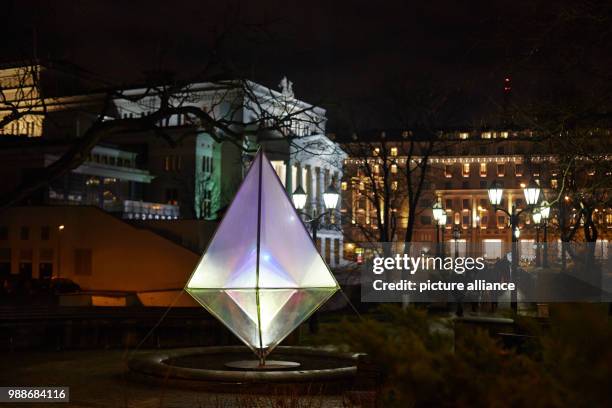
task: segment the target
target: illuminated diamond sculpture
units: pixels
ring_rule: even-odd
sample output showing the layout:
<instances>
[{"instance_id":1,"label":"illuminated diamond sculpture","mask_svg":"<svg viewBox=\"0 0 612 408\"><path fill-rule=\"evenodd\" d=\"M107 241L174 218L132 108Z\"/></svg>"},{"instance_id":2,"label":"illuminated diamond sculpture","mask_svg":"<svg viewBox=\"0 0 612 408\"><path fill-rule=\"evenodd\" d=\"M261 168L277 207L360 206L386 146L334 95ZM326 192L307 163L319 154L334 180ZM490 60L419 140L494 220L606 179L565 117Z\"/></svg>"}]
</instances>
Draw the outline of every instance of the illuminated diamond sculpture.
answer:
<instances>
[{"instance_id":1,"label":"illuminated diamond sculpture","mask_svg":"<svg viewBox=\"0 0 612 408\"><path fill-rule=\"evenodd\" d=\"M338 284L317 250L273 168L263 153L259 152L254 161L207 249L185 287L188 293L256 353L261 361L288 335L339 289Z\"/></svg>"}]
</instances>

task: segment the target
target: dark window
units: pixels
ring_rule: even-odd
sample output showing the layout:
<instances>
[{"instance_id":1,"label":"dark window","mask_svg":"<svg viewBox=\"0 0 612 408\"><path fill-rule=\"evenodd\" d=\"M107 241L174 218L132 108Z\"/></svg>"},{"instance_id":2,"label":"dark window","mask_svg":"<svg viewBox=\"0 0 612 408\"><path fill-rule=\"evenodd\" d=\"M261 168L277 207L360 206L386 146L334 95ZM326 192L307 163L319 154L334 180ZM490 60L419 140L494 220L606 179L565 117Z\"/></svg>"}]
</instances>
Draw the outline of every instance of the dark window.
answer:
<instances>
[{"instance_id":1,"label":"dark window","mask_svg":"<svg viewBox=\"0 0 612 408\"><path fill-rule=\"evenodd\" d=\"M504 154L504 148L503 146L499 146L497 149L497 154L500 155Z\"/></svg>"},{"instance_id":2,"label":"dark window","mask_svg":"<svg viewBox=\"0 0 612 408\"><path fill-rule=\"evenodd\" d=\"M6 226L0 226L0 240L8 240L8 227Z\"/></svg>"},{"instance_id":3,"label":"dark window","mask_svg":"<svg viewBox=\"0 0 612 408\"><path fill-rule=\"evenodd\" d=\"M23 240L28 240L29 238L29 227L21 227L20 230L20 239Z\"/></svg>"},{"instance_id":4,"label":"dark window","mask_svg":"<svg viewBox=\"0 0 612 408\"><path fill-rule=\"evenodd\" d=\"M447 211L448 209L452 209L452 199L446 199L446 207Z\"/></svg>"},{"instance_id":5,"label":"dark window","mask_svg":"<svg viewBox=\"0 0 612 408\"><path fill-rule=\"evenodd\" d=\"M422 216L421 215L420 220L421 225L430 225L431 223L431 217L429 216Z\"/></svg>"},{"instance_id":6,"label":"dark window","mask_svg":"<svg viewBox=\"0 0 612 408\"><path fill-rule=\"evenodd\" d=\"M463 217L462 224L467 226L468 225L469 225L470 220L470 216L468 215L464 215Z\"/></svg>"},{"instance_id":7,"label":"dark window","mask_svg":"<svg viewBox=\"0 0 612 408\"><path fill-rule=\"evenodd\" d=\"M462 209L468 209L469 211L470 207L470 200L468 199L463 199L462 202Z\"/></svg>"},{"instance_id":8,"label":"dark window","mask_svg":"<svg viewBox=\"0 0 612 408\"><path fill-rule=\"evenodd\" d=\"M75 266L75 275L92 275L92 249L75 249L75 260L74 258Z\"/></svg>"},{"instance_id":9,"label":"dark window","mask_svg":"<svg viewBox=\"0 0 612 408\"><path fill-rule=\"evenodd\" d=\"M0 277L7 277L11 272L11 249L9 248L0 248Z\"/></svg>"},{"instance_id":10,"label":"dark window","mask_svg":"<svg viewBox=\"0 0 612 408\"><path fill-rule=\"evenodd\" d=\"M21 249L19 255L19 261L20 259L19 268L19 274L26 279L30 279L32 276L32 267L33 249Z\"/></svg>"},{"instance_id":11,"label":"dark window","mask_svg":"<svg viewBox=\"0 0 612 408\"><path fill-rule=\"evenodd\" d=\"M445 182L445 189L449 190L452 189L452 183L450 182Z\"/></svg>"},{"instance_id":12,"label":"dark window","mask_svg":"<svg viewBox=\"0 0 612 408\"><path fill-rule=\"evenodd\" d=\"M429 208L431 205L431 200L427 199L421 199L419 203L419 206L422 208Z\"/></svg>"},{"instance_id":13,"label":"dark window","mask_svg":"<svg viewBox=\"0 0 612 408\"><path fill-rule=\"evenodd\" d=\"M488 205L488 199L480 199L479 201L480 205L483 209L487 207Z\"/></svg>"},{"instance_id":14,"label":"dark window","mask_svg":"<svg viewBox=\"0 0 612 408\"><path fill-rule=\"evenodd\" d=\"M39 279L50 279L53 275L53 263L51 262L39 262Z\"/></svg>"},{"instance_id":15,"label":"dark window","mask_svg":"<svg viewBox=\"0 0 612 408\"><path fill-rule=\"evenodd\" d=\"M480 183L480 188L482 189L486 189L488 188L487 181L485 180L481 180Z\"/></svg>"},{"instance_id":16,"label":"dark window","mask_svg":"<svg viewBox=\"0 0 612 408\"><path fill-rule=\"evenodd\" d=\"M465 189L469 189L469 183L467 182L462 182L462 189L467 190Z\"/></svg>"},{"instance_id":17,"label":"dark window","mask_svg":"<svg viewBox=\"0 0 612 408\"><path fill-rule=\"evenodd\" d=\"M41 228L41 240L45 240L43 241L49 240L50 234L50 227L48 226L44 226L42 227Z\"/></svg>"},{"instance_id":18,"label":"dark window","mask_svg":"<svg viewBox=\"0 0 612 408\"><path fill-rule=\"evenodd\" d=\"M336 265L338 265L340 262L340 240L338 239L334 239L334 260Z\"/></svg>"},{"instance_id":19,"label":"dark window","mask_svg":"<svg viewBox=\"0 0 612 408\"><path fill-rule=\"evenodd\" d=\"M178 204L178 189L176 188L168 188L165 193L166 197L166 201L168 204L172 204L174 205Z\"/></svg>"},{"instance_id":20,"label":"dark window","mask_svg":"<svg viewBox=\"0 0 612 408\"><path fill-rule=\"evenodd\" d=\"M329 264L331 261L331 240L330 238L326 238L325 241L325 261Z\"/></svg>"}]
</instances>

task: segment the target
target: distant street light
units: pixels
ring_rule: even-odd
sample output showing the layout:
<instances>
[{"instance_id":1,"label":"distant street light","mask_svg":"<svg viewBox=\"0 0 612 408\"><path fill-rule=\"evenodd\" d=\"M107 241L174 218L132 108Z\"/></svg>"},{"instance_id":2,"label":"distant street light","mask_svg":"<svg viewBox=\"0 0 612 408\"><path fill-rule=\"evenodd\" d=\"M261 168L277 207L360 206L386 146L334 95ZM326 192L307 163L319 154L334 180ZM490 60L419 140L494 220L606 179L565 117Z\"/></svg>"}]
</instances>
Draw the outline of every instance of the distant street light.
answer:
<instances>
[{"instance_id":1,"label":"distant street light","mask_svg":"<svg viewBox=\"0 0 612 408\"><path fill-rule=\"evenodd\" d=\"M442 208L442 204L437 199L432 208L433 217L435 226L436 240L436 254L439 255L440 253L440 225L444 225L446 222L446 211Z\"/></svg>"},{"instance_id":2,"label":"distant street light","mask_svg":"<svg viewBox=\"0 0 612 408\"><path fill-rule=\"evenodd\" d=\"M61 259L62 239L62 233L66 227L62 224L61 223L58 227L57 252L57 277L60 278L61 276Z\"/></svg>"},{"instance_id":3,"label":"distant street light","mask_svg":"<svg viewBox=\"0 0 612 408\"><path fill-rule=\"evenodd\" d=\"M548 253L547 230L547 226L550 215L550 204L547 200L543 200L540 206L540 212L542 216L543 226L543 262L542 264L544 268L548 267Z\"/></svg>"},{"instance_id":4,"label":"distant street light","mask_svg":"<svg viewBox=\"0 0 612 408\"><path fill-rule=\"evenodd\" d=\"M500 211L509 216L512 244L511 278L517 289L518 287L517 283L518 259L518 240L520 235L519 222L519 216L526 211L533 211L538 201L541 190L538 184L532 179L528 185L523 190L526 202L528 206L525 209L517 211L516 207L513 203L509 211L500 206L503 194L503 188L497 180L493 181L488 191L489 200L493 206L494 212ZM518 310L517 292L516 288L511 294L511 306L515 314Z\"/></svg>"},{"instance_id":5,"label":"distant street light","mask_svg":"<svg viewBox=\"0 0 612 408\"><path fill-rule=\"evenodd\" d=\"M540 227L542 219L542 216L541 207L533 210L532 217L536 230L536 265L538 268L541 264L540 254L539 235Z\"/></svg>"}]
</instances>

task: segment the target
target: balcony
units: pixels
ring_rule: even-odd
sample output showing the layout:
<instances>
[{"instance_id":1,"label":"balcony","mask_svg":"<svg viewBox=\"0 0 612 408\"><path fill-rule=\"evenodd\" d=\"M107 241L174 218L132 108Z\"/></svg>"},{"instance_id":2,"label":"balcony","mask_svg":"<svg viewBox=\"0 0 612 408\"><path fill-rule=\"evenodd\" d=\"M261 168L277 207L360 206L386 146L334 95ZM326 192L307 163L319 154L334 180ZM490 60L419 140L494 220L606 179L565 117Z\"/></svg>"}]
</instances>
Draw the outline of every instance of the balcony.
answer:
<instances>
[{"instance_id":1,"label":"balcony","mask_svg":"<svg viewBox=\"0 0 612 408\"><path fill-rule=\"evenodd\" d=\"M129 200L125 200L122 202L113 204L112 209L105 206L105 210L113 212L120 212L122 218L126 219L141 220L171 220L178 219L180 213L178 205L163 204Z\"/></svg>"}]
</instances>

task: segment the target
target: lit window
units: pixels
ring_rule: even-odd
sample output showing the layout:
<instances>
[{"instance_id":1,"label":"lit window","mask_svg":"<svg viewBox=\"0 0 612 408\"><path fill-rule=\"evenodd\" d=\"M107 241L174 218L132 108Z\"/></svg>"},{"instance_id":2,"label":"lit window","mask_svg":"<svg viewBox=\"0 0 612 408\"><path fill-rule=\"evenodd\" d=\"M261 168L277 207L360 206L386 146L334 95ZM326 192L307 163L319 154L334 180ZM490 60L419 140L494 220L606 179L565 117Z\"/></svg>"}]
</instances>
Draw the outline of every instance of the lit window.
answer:
<instances>
[{"instance_id":1,"label":"lit window","mask_svg":"<svg viewBox=\"0 0 612 408\"><path fill-rule=\"evenodd\" d=\"M398 169L396 164L392 164L391 167L391 173L395 174L395 172L396 174Z\"/></svg>"},{"instance_id":2,"label":"lit window","mask_svg":"<svg viewBox=\"0 0 612 408\"><path fill-rule=\"evenodd\" d=\"M523 168L522 164L515 164L515 174L518 178L519 177L523 175Z\"/></svg>"},{"instance_id":3,"label":"lit window","mask_svg":"<svg viewBox=\"0 0 612 408\"><path fill-rule=\"evenodd\" d=\"M470 173L470 164L468 163L464 163L462 166L462 173L463 177L469 177Z\"/></svg>"},{"instance_id":4,"label":"lit window","mask_svg":"<svg viewBox=\"0 0 612 408\"><path fill-rule=\"evenodd\" d=\"M391 154L391 156L396 156L398 155L398 151L397 147L392 147L390 152Z\"/></svg>"},{"instance_id":5,"label":"lit window","mask_svg":"<svg viewBox=\"0 0 612 408\"><path fill-rule=\"evenodd\" d=\"M556 179L551 179L550 182L551 188L556 189L558 188L558 180Z\"/></svg>"},{"instance_id":6,"label":"lit window","mask_svg":"<svg viewBox=\"0 0 612 408\"><path fill-rule=\"evenodd\" d=\"M446 178L452 178L452 165L445 165L444 170L444 174Z\"/></svg>"},{"instance_id":7,"label":"lit window","mask_svg":"<svg viewBox=\"0 0 612 408\"><path fill-rule=\"evenodd\" d=\"M503 164L498 164L497 167L497 176L500 177L501 177L505 176L505 165Z\"/></svg>"},{"instance_id":8,"label":"lit window","mask_svg":"<svg viewBox=\"0 0 612 408\"><path fill-rule=\"evenodd\" d=\"M459 132L459 138L463 140L468 139L469 137L469 133L465 132L461 132L460 134Z\"/></svg>"},{"instance_id":9,"label":"lit window","mask_svg":"<svg viewBox=\"0 0 612 408\"><path fill-rule=\"evenodd\" d=\"M348 188L347 182L342 182L341 185L341 189L344 191L346 191Z\"/></svg>"},{"instance_id":10,"label":"lit window","mask_svg":"<svg viewBox=\"0 0 612 408\"><path fill-rule=\"evenodd\" d=\"M380 148L376 147L378 148L374 148L373 150L373 154L374 156L378 156L380 152Z\"/></svg>"},{"instance_id":11,"label":"lit window","mask_svg":"<svg viewBox=\"0 0 612 408\"><path fill-rule=\"evenodd\" d=\"M398 183L397 181L393 181L391 185L391 189L394 191L396 191L398 187Z\"/></svg>"},{"instance_id":12,"label":"lit window","mask_svg":"<svg viewBox=\"0 0 612 408\"><path fill-rule=\"evenodd\" d=\"M374 164L373 170L375 174L378 174L380 170L380 167L377 163L375 166Z\"/></svg>"},{"instance_id":13,"label":"lit window","mask_svg":"<svg viewBox=\"0 0 612 408\"><path fill-rule=\"evenodd\" d=\"M509 134L509 132L505 131L506 132L501 132L500 135L501 138L508 138Z\"/></svg>"},{"instance_id":14,"label":"lit window","mask_svg":"<svg viewBox=\"0 0 612 408\"><path fill-rule=\"evenodd\" d=\"M487 164L485 163L480 163L480 176L482 177L486 177L487 175Z\"/></svg>"},{"instance_id":15,"label":"lit window","mask_svg":"<svg viewBox=\"0 0 612 408\"><path fill-rule=\"evenodd\" d=\"M491 137L491 132L483 132L481 135L482 139L490 139Z\"/></svg>"}]
</instances>

